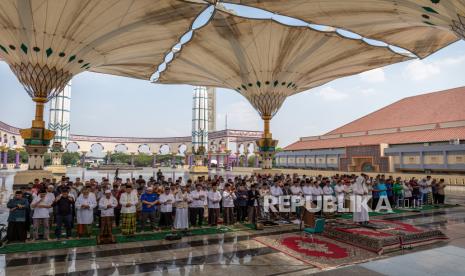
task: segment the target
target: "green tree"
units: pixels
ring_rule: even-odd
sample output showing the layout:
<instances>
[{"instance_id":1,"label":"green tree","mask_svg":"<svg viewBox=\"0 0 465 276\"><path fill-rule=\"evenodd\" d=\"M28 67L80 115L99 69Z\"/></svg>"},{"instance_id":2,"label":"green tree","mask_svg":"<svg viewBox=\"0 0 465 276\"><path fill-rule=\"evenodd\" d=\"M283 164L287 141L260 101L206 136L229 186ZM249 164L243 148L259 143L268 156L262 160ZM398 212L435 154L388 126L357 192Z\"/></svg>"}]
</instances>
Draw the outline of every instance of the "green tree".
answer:
<instances>
[{"instance_id":1,"label":"green tree","mask_svg":"<svg viewBox=\"0 0 465 276\"><path fill-rule=\"evenodd\" d=\"M111 155L111 162L114 163L130 164L131 160L131 156L129 154L123 153L114 153L112 154Z\"/></svg>"},{"instance_id":2,"label":"green tree","mask_svg":"<svg viewBox=\"0 0 465 276\"><path fill-rule=\"evenodd\" d=\"M10 149L8 151L7 163L15 163L16 159L16 152L17 151ZM3 161L2 159L1 161Z\"/></svg>"},{"instance_id":3,"label":"green tree","mask_svg":"<svg viewBox=\"0 0 465 276\"><path fill-rule=\"evenodd\" d=\"M49 153L45 153L44 156L44 166L50 166L51 164L51 154Z\"/></svg>"},{"instance_id":4,"label":"green tree","mask_svg":"<svg viewBox=\"0 0 465 276\"><path fill-rule=\"evenodd\" d=\"M248 157L248 166L251 167L255 167L255 155L252 155Z\"/></svg>"},{"instance_id":5,"label":"green tree","mask_svg":"<svg viewBox=\"0 0 465 276\"><path fill-rule=\"evenodd\" d=\"M135 156L135 158L134 162L135 166L140 167L151 167L152 163L153 156L143 153L139 153L139 154Z\"/></svg>"},{"instance_id":6,"label":"green tree","mask_svg":"<svg viewBox=\"0 0 465 276\"><path fill-rule=\"evenodd\" d=\"M76 165L80 159L80 156L78 152L64 152L62 158L62 164L65 165Z\"/></svg>"}]
</instances>

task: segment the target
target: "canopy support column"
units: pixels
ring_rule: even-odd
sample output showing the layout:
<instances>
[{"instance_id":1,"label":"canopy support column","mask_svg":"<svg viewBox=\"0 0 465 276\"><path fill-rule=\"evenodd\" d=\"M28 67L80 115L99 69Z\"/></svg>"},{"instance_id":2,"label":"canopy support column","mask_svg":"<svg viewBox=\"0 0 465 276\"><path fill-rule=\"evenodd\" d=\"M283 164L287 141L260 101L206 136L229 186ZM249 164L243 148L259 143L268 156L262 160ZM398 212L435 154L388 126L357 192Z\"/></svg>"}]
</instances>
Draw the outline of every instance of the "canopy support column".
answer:
<instances>
[{"instance_id":1,"label":"canopy support column","mask_svg":"<svg viewBox=\"0 0 465 276\"><path fill-rule=\"evenodd\" d=\"M275 153L275 148L279 142L277 140L273 140L271 131L270 130L270 123L272 116L270 115L261 115L264 123L264 129L262 138L256 141L258 148L258 152L262 160L261 165L261 169L253 172L260 173L276 173L280 171L273 171L273 160Z\"/></svg>"}]
</instances>

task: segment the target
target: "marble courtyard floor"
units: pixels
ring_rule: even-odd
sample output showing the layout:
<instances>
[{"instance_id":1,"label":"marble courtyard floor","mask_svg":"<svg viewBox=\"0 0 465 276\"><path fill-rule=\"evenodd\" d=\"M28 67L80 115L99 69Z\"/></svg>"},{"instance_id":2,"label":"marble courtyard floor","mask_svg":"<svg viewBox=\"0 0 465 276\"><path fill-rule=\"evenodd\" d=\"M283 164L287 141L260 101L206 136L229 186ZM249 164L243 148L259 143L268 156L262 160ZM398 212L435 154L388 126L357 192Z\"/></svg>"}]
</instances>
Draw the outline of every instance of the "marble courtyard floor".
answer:
<instances>
[{"instance_id":1,"label":"marble courtyard floor","mask_svg":"<svg viewBox=\"0 0 465 276\"><path fill-rule=\"evenodd\" d=\"M244 228L225 233L185 237L177 241L155 240L105 245L8 254L0 255L0 266L6 275L129 275L134 274L153 275L305 275L316 273L335 275L403 275L399 269L407 267L410 275L465 275L464 265L458 265L458 259L462 264L465 257L465 197L450 198L450 203L462 203L460 207L437 209L414 213L410 212L376 217L386 220L395 220L430 229L439 229L449 237L449 241L419 247L409 250L402 250L376 257L376 259L362 264L348 265L338 269L324 270L301 261L256 241L256 237L286 234L296 232L297 226L291 225L268 228L262 231L256 231Z\"/></svg>"}]
</instances>

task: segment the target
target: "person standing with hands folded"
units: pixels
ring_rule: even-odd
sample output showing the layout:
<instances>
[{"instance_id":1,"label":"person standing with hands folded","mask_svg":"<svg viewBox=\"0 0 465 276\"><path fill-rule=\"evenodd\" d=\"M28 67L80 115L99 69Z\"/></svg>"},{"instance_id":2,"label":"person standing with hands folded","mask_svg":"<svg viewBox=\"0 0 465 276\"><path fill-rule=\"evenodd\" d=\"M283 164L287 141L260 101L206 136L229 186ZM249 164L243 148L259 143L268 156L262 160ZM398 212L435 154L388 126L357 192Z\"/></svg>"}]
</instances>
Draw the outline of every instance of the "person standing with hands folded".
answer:
<instances>
[{"instance_id":1,"label":"person standing with hands folded","mask_svg":"<svg viewBox=\"0 0 465 276\"><path fill-rule=\"evenodd\" d=\"M39 196L35 197L30 207L34 208L33 218L33 226L34 230L33 235L34 240L38 240L39 236L39 228L42 224L44 231L44 239L49 240L49 226L50 228L49 222L50 212L48 211L52 208L53 199L47 196L47 190L43 189L39 191Z\"/></svg>"},{"instance_id":2,"label":"person standing with hands folded","mask_svg":"<svg viewBox=\"0 0 465 276\"><path fill-rule=\"evenodd\" d=\"M9 207L10 211L8 218L8 222L7 237L9 242L13 242L17 241L21 242L25 242L27 237L26 224L26 212L29 207L29 203L27 199L23 198L23 194L21 191L17 191L14 198L10 199L7 204L8 209Z\"/></svg>"},{"instance_id":3,"label":"person standing with hands folded","mask_svg":"<svg viewBox=\"0 0 465 276\"><path fill-rule=\"evenodd\" d=\"M172 206L175 200L174 195L170 193L171 189L167 186L166 186L164 191L165 192L160 195L159 199L160 207L160 216L159 227L162 228L172 227L173 226L172 215Z\"/></svg>"},{"instance_id":4,"label":"person standing with hands folded","mask_svg":"<svg viewBox=\"0 0 465 276\"><path fill-rule=\"evenodd\" d=\"M123 235L128 236L134 236L136 229L136 206L138 202L138 198L137 193L133 193L132 189L132 185L128 184L126 186L125 192L121 195L120 199L120 203L122 207L121 210L122 221L121 226L121 231Z\"/></svg>"}]
</instances>

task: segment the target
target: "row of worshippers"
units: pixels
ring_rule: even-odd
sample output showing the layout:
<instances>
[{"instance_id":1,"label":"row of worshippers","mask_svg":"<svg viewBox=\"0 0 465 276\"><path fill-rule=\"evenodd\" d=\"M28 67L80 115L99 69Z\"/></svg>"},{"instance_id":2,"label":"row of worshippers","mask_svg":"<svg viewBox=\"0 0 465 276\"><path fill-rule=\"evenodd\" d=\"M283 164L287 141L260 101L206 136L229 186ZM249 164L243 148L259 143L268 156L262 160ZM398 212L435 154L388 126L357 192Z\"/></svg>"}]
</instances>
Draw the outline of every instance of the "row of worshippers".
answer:
<instances>
[{"instance_id":1,"label":"row of worshippers","mask_svg":"<svg viewBox=\"0 0 465 276\"><path fill-rule=\"evenodd\" d=\"M120 227L123 235L134 235L138 221L143 232L148 220L152 229L158 230L162 228L185 229L203 225L204 216L208 218L208 225L217 226L221 213L223 224L227 225L248 220L254 224L259 219L288 219L301 214L297 213L263 213L264 198L271 195L277 197L284 195L304 196L316 201L323 196L334 196L339 210L350 205L348 201L351 195L373 195L371 202L373 209L381 197L385 197L394 205L401 199L422 199L434 198L439 203L444 203L444 180L437 181L428 177L419 181L412 179L403 181L382 175L372 178L363 175L363 189L356 185L361 176L353 175L336 175L329 178L320 176L310 177L293 175L259 176L238 176L227 181L218 176L206 179L199 179L194 183L189 179L185 185L181 179L164 181L164 176L159 172L157 179L151 178L146 182L141 175L138 179L127 179L125 184L121 179L116 179L112 185L105 177L100 184L94 179L82 183L78 177L74 183L65 178L56 184L45 179L41 184L37 179L33 185L19 191L8 204L10 211L8 235L10 241L24 241L33 221L33 239L39 239L39 230L42 226L44 239L49 239L49 228L55 223L55 237L61 238L63 226L66 231L66 237L69 239L76 219L78 237L88 237L92 232L92 226L94 222L100 226L100 239L112 239L111 230L114 223Z\"/></svg>"},{"instance_id":2,"label":"row of worshippers","mask_svg":"<svg viewBox=\"0 0 465 276\"><path fill-rule=\"evenodd\" d=\"M143 232L146 227L146 221L150 223L150 230L158 230L162 228L185 230L191 227L201 227L204 223L204 215L208 216L208 224L217 227L220 215L220 206L223 206L225 225L234 223L233 213L237 203L241 211L236 211L239 221L244 221L250 205L255 210L258 206L258 192L247 191L243 186L236 193L229 183L224 186L224 191L220 192L217 185L213 183L208 191L202 184L197 184L190 192L190 186L147 186L141 193L133 189L131 184L124 184L115 190L105 189L102 196L98 198L99 193L94 193L89 185L81 189L77 196L73 195L71 185L54 187L50 185L47 190L43 189L34 194L29 188L16 192L14 198L7 203L10 209L8 233L8 240L24 242L27 238L31 217L33 224L33 239L37 240L40 236L39 229L43 228L42 238L49 240L51 224L55 222L55 237L60 240L64 227L67 239L72 236L73 224L77 226L77 237L89 237L92 232L93 225L96 221L95 210L99 210L97 218L100 229L99 240L113 240L112 231L116 210L120 210L120 225L122 235L133 236L136 231L136 222L139 221ZM251 211L255 216L255 221L257 212Z\"/></svg>"}]
</instances>

